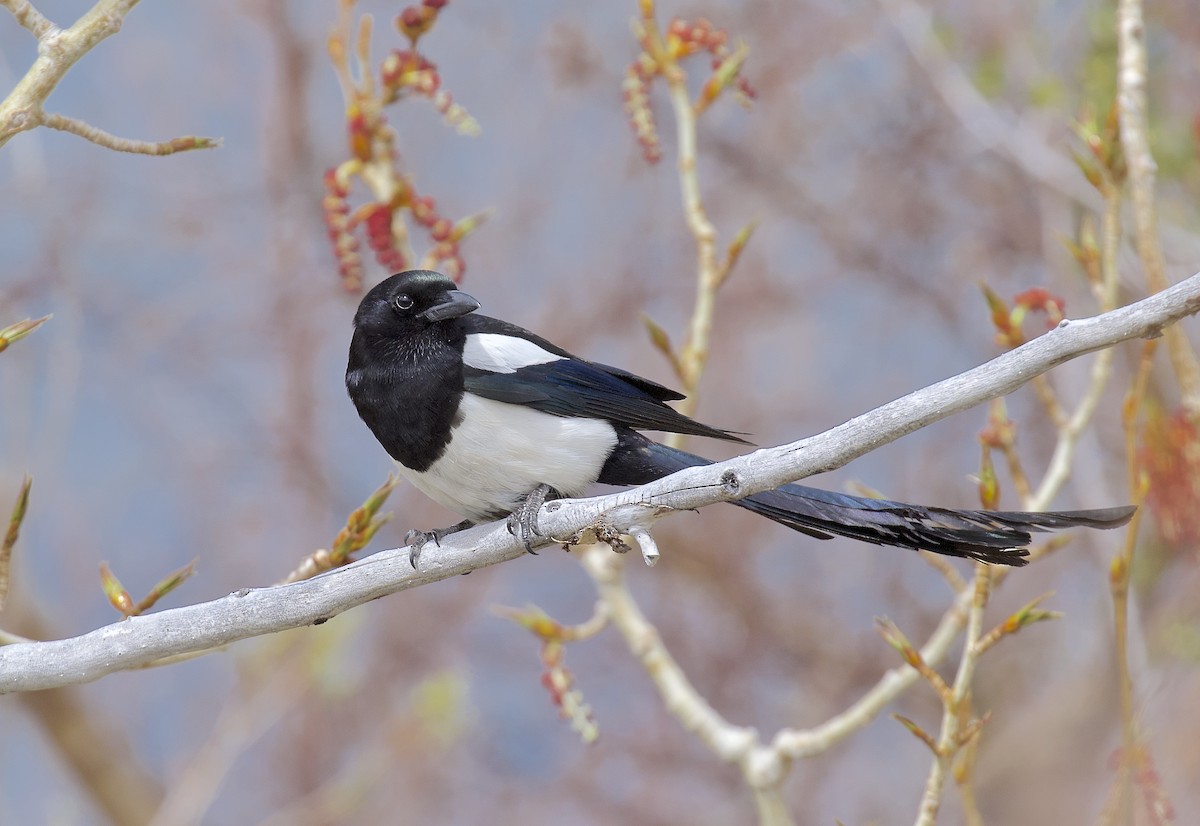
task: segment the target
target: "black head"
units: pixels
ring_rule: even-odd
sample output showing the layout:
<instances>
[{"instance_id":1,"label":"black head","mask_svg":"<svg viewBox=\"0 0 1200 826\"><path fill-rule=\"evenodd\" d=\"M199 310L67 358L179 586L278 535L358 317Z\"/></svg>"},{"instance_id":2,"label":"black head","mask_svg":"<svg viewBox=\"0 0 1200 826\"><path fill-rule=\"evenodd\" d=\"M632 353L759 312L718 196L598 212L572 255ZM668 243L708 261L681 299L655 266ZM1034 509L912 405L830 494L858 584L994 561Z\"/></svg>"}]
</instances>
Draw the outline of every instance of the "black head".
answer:
<instances>
[{"instance_id":1,"label":"black head","mask_svg":"<svg viewBox=\"0 0 1200 826\"><path fill-rule=\"evenodd\" d=\"M417 332L439 322L457 318L479 308L479 302L469 295L458 290L456 284L448 277L436 272L425 270L410 270L390 277L379 283L364 296L355 315L354 324L359 330L390 335Z\"/></svg>"}]
</instances>

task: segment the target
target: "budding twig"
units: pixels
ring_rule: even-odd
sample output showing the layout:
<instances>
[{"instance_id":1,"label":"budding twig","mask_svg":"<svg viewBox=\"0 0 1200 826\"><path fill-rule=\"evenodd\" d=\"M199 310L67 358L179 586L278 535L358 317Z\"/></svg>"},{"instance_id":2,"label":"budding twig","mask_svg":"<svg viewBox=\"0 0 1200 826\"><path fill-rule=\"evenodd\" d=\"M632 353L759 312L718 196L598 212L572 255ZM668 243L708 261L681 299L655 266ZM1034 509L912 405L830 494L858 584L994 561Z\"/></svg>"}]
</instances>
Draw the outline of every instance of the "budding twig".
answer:
<instances>
[{"instance_id":1,"label":"budding twig","mask_svg":"<svg viewBox=\"0 0 1200 826\"><path fill-rule=\"evenodd\" d=\"M22 482L3 540L0 544L0 611L5 607L9 586L9 572L12 553L18 539L21 525L25 517L32 483L32 479L27 473Z\"/></svg>"}]
</instances>

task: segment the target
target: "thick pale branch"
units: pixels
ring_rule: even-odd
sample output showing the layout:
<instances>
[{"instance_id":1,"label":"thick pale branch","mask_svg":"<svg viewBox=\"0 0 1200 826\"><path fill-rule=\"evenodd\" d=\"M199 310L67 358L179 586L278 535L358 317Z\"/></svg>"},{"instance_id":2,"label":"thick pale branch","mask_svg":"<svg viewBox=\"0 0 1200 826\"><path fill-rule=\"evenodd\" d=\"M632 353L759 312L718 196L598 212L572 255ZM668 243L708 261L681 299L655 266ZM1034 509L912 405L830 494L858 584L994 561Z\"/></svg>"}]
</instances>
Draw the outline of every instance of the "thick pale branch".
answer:
<instances>
[{"instance_id":1,"label":"thick pale branch","mask_svg":"<svg viewBox=\"0 0 1200 826\"><path fill-rule=\"evenodd\" d=\"M544 507L538 524L551 536L569 536L602 519L620 532L649 525L663 507L686 510L754 493L840 466L880 446L938 420L1004 394L1065 361L1130 339L1161 334L1162 328L1200 310L1200 277L1199 273L1147 299L1094 318L1065 322L1054 330L979 367L913 393L816 436L702 468L692 468L639 488L590 499L553 501ZM389 550L311 580L277 587L245 590L212 602L135 617L73 639L0 646L0 692L40 689L92 680L115 671L137 667L161 658L228 644L237 640L318 622L378 597L522 556L523 546L499 523L457 534L423 555L421 571L410 569L407 549Z\"/></svg>"}]
</instances>

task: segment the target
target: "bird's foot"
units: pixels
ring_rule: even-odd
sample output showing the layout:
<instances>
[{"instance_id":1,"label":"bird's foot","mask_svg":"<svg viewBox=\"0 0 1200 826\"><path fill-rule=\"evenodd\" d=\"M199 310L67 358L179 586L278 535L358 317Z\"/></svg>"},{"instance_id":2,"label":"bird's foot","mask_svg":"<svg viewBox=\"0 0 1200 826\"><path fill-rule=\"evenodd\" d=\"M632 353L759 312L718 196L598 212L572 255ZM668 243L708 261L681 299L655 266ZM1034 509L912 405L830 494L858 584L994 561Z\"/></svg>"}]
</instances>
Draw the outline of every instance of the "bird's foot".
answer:
<instances>
[{"instance_id":1,"label":"bird's foot","mask_svg":"<svg viewBox=\"0 0 1200 826\"><path fill-rule=\"evenodd\" d=\"M413 569L417 568L420 555L423 548L431 539L436 545L440 546L440 540L451 534L473 527L474 523L468 519L449 527L435 529L428 531L421 531L413 528L405 534L405 542L410 548L410 563Z\"/></svg>"},{"instance_id":2,"label":"bird's foot","mask_svg":"<svg viewBox=\"0 0 1200 826\"><path fill-rule=\"evenodd\" d=\"M548 500L560 498L561 494L553 488L545 484L541 484L528 494L518 507L510 516L508 520L508 528L509 532L520 539L528 553L536 554L532 547L533 538L543 536L537 526L538 513L543 504Z\"/></svg>"}]
</instances>

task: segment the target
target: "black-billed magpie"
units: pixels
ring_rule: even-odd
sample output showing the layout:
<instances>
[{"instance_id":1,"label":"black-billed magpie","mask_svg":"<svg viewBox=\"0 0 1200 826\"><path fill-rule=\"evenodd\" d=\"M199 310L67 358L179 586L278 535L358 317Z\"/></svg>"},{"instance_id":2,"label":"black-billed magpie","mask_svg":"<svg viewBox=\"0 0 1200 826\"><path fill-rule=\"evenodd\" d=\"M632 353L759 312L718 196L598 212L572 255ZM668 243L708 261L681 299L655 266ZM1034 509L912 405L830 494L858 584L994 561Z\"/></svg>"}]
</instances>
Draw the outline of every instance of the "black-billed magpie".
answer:
<instances>
[{"instance_id":1,"label":"black-billed magpie","mask_svg":"<svg viewBox=\"0 0 1200 826\"><path fill-rule=\"evenodd\" d=\"M466 519L452 528L408 532L414 568L423 543L477 523L507 516L529 550L539 508L547 496L579 497L590 484L640 485L689 467L711 464L710 460L656 443L638 431L662 431L744 442L737 434L698 423L665 404L684 397L659 384L614 367L580 359L523 328L473 312L481 305L443 274L416 269L391 276L366 293L356 313L346 376L347 390L362 419L416 488ZM794 530L825 540L836 534L869 542L1017 566L1025 564L1032 532L1075 526L1113 528L1130 520L1133 507L1042 513L954 510L859 497L793 484L732 502Z\"/></svg>"}]
</instances>

